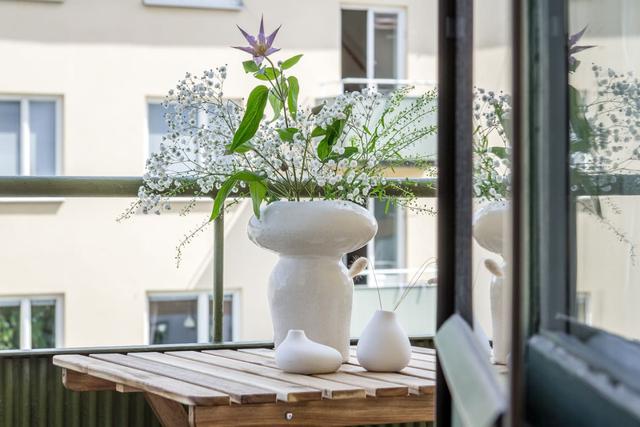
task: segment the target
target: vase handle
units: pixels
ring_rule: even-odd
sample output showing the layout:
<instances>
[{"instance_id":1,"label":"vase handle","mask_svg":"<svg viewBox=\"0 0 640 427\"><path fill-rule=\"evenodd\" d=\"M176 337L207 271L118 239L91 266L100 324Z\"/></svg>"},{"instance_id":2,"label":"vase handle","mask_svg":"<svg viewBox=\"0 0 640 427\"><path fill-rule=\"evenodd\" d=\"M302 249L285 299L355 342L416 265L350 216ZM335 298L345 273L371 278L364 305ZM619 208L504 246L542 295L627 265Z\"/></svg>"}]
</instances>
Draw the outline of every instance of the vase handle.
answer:
<instances>
[{"instance_id":1,"label":"vase handle","mask_svg":"<svg viewBox=\"0 0 640 427\"><path fill-rule=\"evenodd\" d=\"M364 257L361 257L356 260L353 263L350 268L348 272L349 278L353 279L353 278L359 274L366 268L368 264L368 260Z\"/></svg>"}]
</instances>

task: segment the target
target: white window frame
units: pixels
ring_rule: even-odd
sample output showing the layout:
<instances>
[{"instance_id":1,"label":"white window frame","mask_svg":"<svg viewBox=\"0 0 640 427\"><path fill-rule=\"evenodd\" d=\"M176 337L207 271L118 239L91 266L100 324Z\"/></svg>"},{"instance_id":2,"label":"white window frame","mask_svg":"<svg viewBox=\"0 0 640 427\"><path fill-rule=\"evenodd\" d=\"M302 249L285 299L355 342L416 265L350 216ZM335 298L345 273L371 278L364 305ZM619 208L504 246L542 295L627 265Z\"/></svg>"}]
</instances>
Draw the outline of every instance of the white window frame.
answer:
<instances>
[{"instance_id":1,"label":"white window frame","mask_svg":"<svg viewBox=\"0 0 640 427\"><path fill-rule=\"evenodd\" d=\"M406 40L407 36L406 27L406 9L399 7L383 7L363 5L356 5L346 4L341 7L341 10L350 10L367 11L367 17L366 54L367 59L365 80L368 87L372 88L376 88L378 83L393 83L388 80L399 81L405 81L406 77L406 63L407 59L406 46ZM398 21L396 47L396 62L398 73L396 79L376 79L374 75L375 65L375 30L374 26L376 13L392 13L397 15ZM340 92L344 92L343 83ZM360 79L346 78L350 80L359 80Z\"/></svg>"},{"instance_id":2,"label":"white window frame","mask_svg":"<svg viewBox=\"0 0 640 427\"><path fill-rule=\"evenodd\" d=\"M150 105L160 105L164 102L164 98L156 97L147 97L145 106L144 125L145 133L144 137L142 170L144 174L146 167L146 162L151 154L149 124L149 109ZM198 111L197 119L199 123L206 123L207 121L206 113L203 111Z\"/></svg>"},{"instance_id":3,"label":"white window frame","mask_svg":"<svg viewBox=\"0 0 640 427\"><path fill-rule=\"evenodd\" d=\"M241 10L243 6L243 0L143 0L143 4L147 6L156 6L173 7L190 8L211 9L234 10Z\"/></svg>"},{"instance_id":4,"label":"white window frame","mask_svg":"<svg viewBox=\"0 0 640 427\"><path fill-rule=\"evenodd\" d=\"M407 240L407 210L399 206L398 207L399 211L398 220L396 226L396 232L398 236L398 242L397 246L398 256L398 263L400 267L392 269L376 269L375 271L377 276L384 274L406 274L407 272L406 264ZM369 264L375 266L375 236L367 245L367 257ZM376 287L376 280L372 277L373 273L373 269L368 269L368 275L367 286L372 287ZM368 204L368 208L372 215L375 215L375 205L372 198ZM380 282L379 277L377 282Z\"/></svg>"},{"instance_id":5,"label":"white window frame","mask_svg":"<svg viewBox=\"0 0 640 427\"><path fill-rule=\"evenodd\" d=\"M178 291L174 292L147 292L146 303L145 323L144 325L145 337L144 341L145 345L150 345L150 326L151 316L150 303L153 301L174 301L197 300L197 343L211 343L210 337L212 324L212 320L209 315L209 311L212 295L211 291L197 291L185 292ZM236 341L239 339L240 321L239 311L240 307L240 295L239 291L231 291L225 290L223 298L231 297L232 305L231 326L232 324L232 341Z\"/></svg>"},{"instance_id":6,"label":"white window frame","mask_svg":"<svg viewBox=\"0 0 640 427\"><path fill-rule=\"evenodd\" d=\"M20 157L20 168L18 176L30 176L34 173L31 169L31 138L29 110L29 101L51 101L55 102L55 121L56 131L54 136L55 150L55 176L61 175L62 171L62 99L60 96L28 95L23 96L15 95L0 95L0 101L20 102L20 145L19 149Z\"/></svg>"},{"instance_id":7,"label":"white window frame","mask_svg":"<svg viewBox=\"0 0 640 427\"><path fill-rule=\"evenodd\" d=\"M59 295L25 295L27 296L4 297L0 297L0 306L13 306L18 305L20 309L20 350L28 350L32 349L31 302L55 300L55 323L54 327L55 333L55 348L62 348L64 344L63 334L64 330L64 321L63 296Z\"/></svg>"}]
</instances>

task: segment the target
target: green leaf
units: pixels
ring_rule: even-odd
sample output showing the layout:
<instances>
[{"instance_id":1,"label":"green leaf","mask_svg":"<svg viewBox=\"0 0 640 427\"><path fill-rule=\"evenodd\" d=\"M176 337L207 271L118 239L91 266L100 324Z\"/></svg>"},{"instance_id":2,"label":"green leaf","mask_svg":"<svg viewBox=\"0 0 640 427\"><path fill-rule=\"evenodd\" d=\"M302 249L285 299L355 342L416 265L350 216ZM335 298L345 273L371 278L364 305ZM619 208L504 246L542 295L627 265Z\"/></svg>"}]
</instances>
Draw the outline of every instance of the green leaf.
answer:
<instances>
[{"instance_id":1,"label":"green leaf","mask_svg":"<svg viewBox=\"0 0 640 427\"><path fill-rule=\"evenodd\" d=\"M328 137L325 137L319 144L317 148L317 153L319 158L323 161L327 159L331 154L331 147L329 143Z\"/></svg>"},{"instance_id":2,"label":"green leaf","mask_svg":"<svg viewBox=\"0 0 640 427\"><path fill-rule=\"evenodd\" d=\"M358 153L358 149L355 147L345 147L345 152L341 155L339 156L342 158L348 158L357 153Z\"/></svg>"},{"instance_id":3,"label":"green leaf","mask_svg":"<svg viewBox=\"0 0 640 427\"><path fill-rule=\"evenodd\" d=\"M508 155L506 147L502 147L496 146L497 147L492 147L488 150L501 159L505 159L508 158Z\"/></svg>"},{"instance_id":4,"label":"green leaf","mask_svg":"<svg viewBox=\"0 0 640 427\"><path fill-rule=\"evenodd\" d=\"M330 152L327 157L322 160L326 161L333 159L334 160L347 159L354 155L354 154L358 153L358 149L355 147L345 147L345 150L343 154L339 154L335 152L331 151Z\"/></svg>"},{"instance_id":5,"label":"green leaf","mask_svg":"<svg viewBox=\"0 0 640 427\"><path fill-rule=\"evenodd\" d=\"M265 197L267 193L267 186L261 181L255 181L248 184L253 207L254 214L256 218L260 218L260 206Z\"/></svg>"},{"instance_id":6,"label":"green leaf","mask_svg":"<svg viewBox=\"0 0 640 427\"><path fill-rule=\"evenodd\" d=\"M322 136L326 134L326 130L320 127L317 127L312 131L311 136L312 137Z\"/></svg>"},{"instance_id":7,"label":"green leaf","mask_svg":"<svg viewBox=\"0 0 640 427\"><path fill-rule=\"evenodd\" d=\"M323 108L324 108L325 104L324 103L319 105L318 105L312 108L311 111L312 115L318 115Z\"/></svg>"},{"instance_id":8,"label":"green leaf","mask_svg":"<svg viewBox=\"0 0 640 427\"><path fill-rule=\"evenodd\" d=\"M584 152L589 151L591 128L585 116L583 108L583 102L580 94L577 89L570 85L569 86L569 118L572 130L574 131L578 139L579 140L571 145L572 151L577 151Z\"/></svg>"},{"instance_id":9,"label":"green leaf","mask_svg":"<svg viewBox=\"0 0 640 427\"><path fill-rule=\"evenodd\" d=\"M284 129L278 129L277 131L280 136L282 140L290 142L292 142L295 134L299 130L296 128L288 128Z\"/></svg>"},{"instance_id":10,"label":"green leaf","mask_svg":"<svg viewBox=\"0 0 640 427\"><path fill-rule=\"evenodd\" d=\"M253 89L248 98L247 105L243 118L233 138L233 140L229 148L230 152L235 152L239 147L251 139L257 131L263 116L267 101L269 90L266 86L260 85Z\"/></svg>"},{"instance_id":11,"label":"green leaf","mask_svg":"<svg viewBox=\"0 0 640 427\"><path fill-rule=\"evenodd\" d=\"M250 151L254 149L254 147L252 144L248 143L247 143L240 146L235 149L235 152L240 153L245 153Z\"/></svg>"},{"instance_id":12,"label":"green leaf","mask_svg":"<svg viewBox=\"0 0 640 427\"><path fill-rule=\"evenodd\" d=\"M269 102L274 114L272 120L273 121L274 121L280 116L282 109L282 103L278 97L271 91L270 90L268 97Z\"/></svg>"},{"instance_id":13,"label":"green leaf","mask_svg":"<svg viewBox=\"0 0 640 427\"><path fill-rule=\"evenodd\" d=\"M299 86L297 78L293 76L287 77L287 80L289 85L289 89L287 98L287 102L288 106L291 116L295 119L297 112L298 96L299 90Z\"/></svg>"},{"instance_id":14,"label":"green leaf","mask_svg":"<svg viewBox=\"0 0 640 427\"><path fill-rule=\"evenodd\" d=\"M248 183L261 182L262 178L257 174L247 171L240 171L228 177L216 194L210 219L212 221L216 219L220 214L224 206L224 202L229 195L235 184L239 181L243 181Z\"/></svg>"},{"instance_id":15,"label":"green leaf","mask_svg":"<svg viewBox=\"0 0 640 427\"><path fill-rule=\"evenodd\" d=\"M256 72L260 69L258 65L252 60L248 60L243 62L243 67L246 73Z\"/></svg>"},{"instance_id":16,"label":"green leaf","mask_svg":"<svg viewBox=\"0 0 640 427\"><path fill-rule=\"evenodd\" d=\"M279 70L275 69L272 67L265 67L254 74L255 77L260 80L267 81L271 80L272 81L276 80L279 75L281 74Z\"/></svg>"},{"instance_id":17,"label":"green leaf","mask_svg":"<svg viewBox=\"0 0 640 427\"><path fill-rule=\"evenodd\" d=\"M282 63L281 67L283 70L288 69L294 66L300 59L304 55L300 54L292 57L286 60Z\"/></svg>"}]
</instances>

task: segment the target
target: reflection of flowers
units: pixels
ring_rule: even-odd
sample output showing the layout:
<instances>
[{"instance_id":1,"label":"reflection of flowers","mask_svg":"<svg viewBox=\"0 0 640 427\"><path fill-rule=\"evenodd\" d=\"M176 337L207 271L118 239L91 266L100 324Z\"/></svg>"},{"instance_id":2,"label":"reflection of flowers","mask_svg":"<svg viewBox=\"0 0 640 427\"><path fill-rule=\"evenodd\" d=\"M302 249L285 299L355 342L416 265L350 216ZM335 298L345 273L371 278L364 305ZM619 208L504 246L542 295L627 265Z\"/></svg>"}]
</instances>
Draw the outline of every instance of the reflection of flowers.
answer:
<instances>
[{"instance_id":1,"label":"reflection of flowers","mask_svg":"<svg viewBox=\"0 0 640 427\"><path fill-rule=\"evenodd\" d=\"M507 198L510 192L510 181L511 169L510 156L511 146L509 138L510 120L511 115L510 96L501 92L497 93L479 88L475 90L474 103L474 130L473 141L474 163L474 176L473 187L475 197L488 200L501 200Z\"/></svg>"},{"instance_id":2,"label":"reflection of flowers","mask_svg":"<svg viewBox=\"0 0 640 427\"><path fill-rule=\"evenodd\" d=\"M575 199L583 210L597 217L620 240L630 245L634 257L634 246L624 234L604 218L600 196L610 193L622 174L637 173L640 169L640 80L630 72L623 73L594 64L592 70L596 85L595 95L588 100L574 85L568 85L570 134L570 189L575 195L588 196ZM508 199L510 195L510 162L509 155L511 144L509 139L510 99L507 95L477 88L474 105L474 192L476 197L489 201ZM569 73L574 73L580 64L574 55L595 46L577 44L586 31L587 27L569 37L568 44ZM615 212L620 212L611 200L605 199L605 203Z\"/></svg>"}]
</instances>

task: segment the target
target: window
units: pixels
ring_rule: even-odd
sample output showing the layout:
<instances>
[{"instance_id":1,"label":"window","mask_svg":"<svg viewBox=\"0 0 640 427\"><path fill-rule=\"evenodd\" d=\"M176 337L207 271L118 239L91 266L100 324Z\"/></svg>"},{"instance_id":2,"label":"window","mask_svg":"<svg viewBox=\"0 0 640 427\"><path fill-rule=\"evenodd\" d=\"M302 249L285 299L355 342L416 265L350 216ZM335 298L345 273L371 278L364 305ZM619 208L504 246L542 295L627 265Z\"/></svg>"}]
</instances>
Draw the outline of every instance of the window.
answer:
<instances>
[{"instance_id":1,"label":"window","mask_svg":"<svg viewBox=\"0 0 640 427\"><path fill-rule=\"evenodd\" d=\"M19 349L53 348L62 346L62 297L17 297L0 299L0 350Z\"/></svg>"},{"instance_id":2,"label":"window","mask_svg":"<svg viewBox=\"0 0 640 427\"><path fill-rule=\"evenodd\" d=\"M405 212L402 207L395 205L386 206L386 201L382 200L374 199L370 206L378 222L378 231L373 244L373 250L369 249L369 256L372 260L377 271L378 270L399 269L405 267Z\"/></svg>"},{"instance_id":3,"label":"window","mask_svg":"<svg viewBox=\"0 0 640 427\"><path fill-rule=\"evenodd\" d=\"M374 215L378 223L378 231L375 238L366 246L348 255L348 264L359 257L366 257L374 266L379 285L403 285L406 278L406 259L405 255L406 247L406 212L402 207L395 205L387 205L385 200L371 199L369 203L369 209ZM356 279L356 284L375 284L370 282L367 276L362 275Z\"/></svg>"},{"instance_id":4,"label":"window","mask_svg":"<svg viewBox=\"0 0 640 427\"><path fill-rule=\"evenodd\" d=\"M162 106L160 102L149 102L147 106L148 126L148 139L147 156L153 153L159 152L163 137L168 133L168 129L165 118L165 114L171 112L171 106L166 109Z\"/></svg>"},{"instance_id":5,"label":"window","mask_svg":"<svg viewBox=\"0 0 640 427\"><path fill-rule=\"evenodd\" d=\"M56 175L60 173L60 100L53 98L0 98L0 176L34 175L39 176Z\"/></svg>"},{"instance_id":6,"label":"window","mask_svg":"<svg viewBox=\"0 0 640 427\"><path fill-rule=\"evenodd\" d=\"M348 91L359 90L367 86L373 86L382 91L395 88L396 80L404 78L404 11L385 9L343 9L342 14L342 35L341 50L343 90Z\"/></svg>"},{"instance_id":7,"label":"window","mask_svg":"<svg viewBox=\"0 0 640 427\"><path fill-rule=\"evenodd\" d=\"M230 9L235 10L241 8L243 4L242 0L143 0L143 3L148 6L163 6L178 7L193 8L216 9Z\"/></svg>"},{"instance_id":8,"label":"window","mask_svg":"<svg viewBox=\"0 0 640 427\"><path fill-rule=\"evenodd\" d=\"M213 315L213 306L210 292L198 292L200 293L177 294L161 294L149 296L149 344L206 343L211 341L211 326ZM223 341L230 341L235 338L237 311L234 307L238 302L237 295L229 293L225 295L223 303Z\"/></svg>"}]
</instances>

